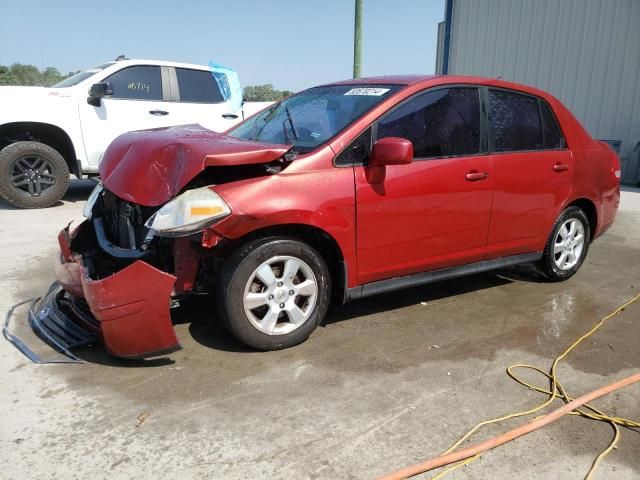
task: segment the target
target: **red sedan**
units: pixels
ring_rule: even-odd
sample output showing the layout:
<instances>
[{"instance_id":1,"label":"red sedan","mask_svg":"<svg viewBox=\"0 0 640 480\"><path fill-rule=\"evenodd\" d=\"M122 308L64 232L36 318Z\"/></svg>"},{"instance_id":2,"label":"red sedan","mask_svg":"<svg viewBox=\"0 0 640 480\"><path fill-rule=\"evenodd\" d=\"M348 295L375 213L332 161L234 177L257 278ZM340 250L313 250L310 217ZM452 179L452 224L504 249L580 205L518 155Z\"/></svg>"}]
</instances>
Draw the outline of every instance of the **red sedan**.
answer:
<instances>
[{"instance_id":1,"label":"red sedan","mask_svg":"<svg viewBox=\"0 0 640 480\"><path fill-rule=\"evenodd\" d=\"M179 348L169 310L187 295L208 293L216 296L217 310L210 312L211 319L220 319L240 341L256 349L269 350L293 346L305 340L321 322L331 304L426 283L523 263L535 263L549 281L564 281L576 273L586 257L590 243L613 223L619 202L620 161L606 145L591 138L571 113L551 95L533 88L492 79L442 76L399 76L352 80L311 88L287 98L222 135L194 125L128 133L115 140L105 153L100 166L101 180L84 209L87 220L71 233L65 229L60 236L61 253L55 270L59 281L31 312L32 326L64 350L83 340L82 332L99 337L112 354L124 357L152 356Z\"/></svg>"}]
</instances>

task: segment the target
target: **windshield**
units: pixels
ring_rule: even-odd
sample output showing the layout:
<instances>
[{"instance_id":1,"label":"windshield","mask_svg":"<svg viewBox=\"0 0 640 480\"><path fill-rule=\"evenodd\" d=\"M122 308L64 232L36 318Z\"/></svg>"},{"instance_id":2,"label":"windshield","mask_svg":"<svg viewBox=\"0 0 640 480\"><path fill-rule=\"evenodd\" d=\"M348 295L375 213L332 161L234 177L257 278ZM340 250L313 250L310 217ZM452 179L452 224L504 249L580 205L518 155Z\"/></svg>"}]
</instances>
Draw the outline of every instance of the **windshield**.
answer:
<instances>
[{"instance_id":1,"label":"windshield","mask_svg":"<svg viewBox=\"0 0 640 480\"><path fill-rule=\"evenodd\" d=\"M287 98L244 122L228 132L229 136L250 140L272 143L293 145L294 150L301 153L307 153L327 141L399 89L398 85L359 85L332 85L312 88Z\"/></svg>"},{"instance_id":2,"label":"windshield","mask_svg":"<svg viewBox=\"0 0 640 480\"><path fill-rule=\"evenodd\" d=\"M108 63L102 64L92 68L79 72L74 75L63 80L53 85L52 88L61 88L73 86L85 80L104 69L114 64L114 62L110 62Z\"/></svg>"}]
</instances>

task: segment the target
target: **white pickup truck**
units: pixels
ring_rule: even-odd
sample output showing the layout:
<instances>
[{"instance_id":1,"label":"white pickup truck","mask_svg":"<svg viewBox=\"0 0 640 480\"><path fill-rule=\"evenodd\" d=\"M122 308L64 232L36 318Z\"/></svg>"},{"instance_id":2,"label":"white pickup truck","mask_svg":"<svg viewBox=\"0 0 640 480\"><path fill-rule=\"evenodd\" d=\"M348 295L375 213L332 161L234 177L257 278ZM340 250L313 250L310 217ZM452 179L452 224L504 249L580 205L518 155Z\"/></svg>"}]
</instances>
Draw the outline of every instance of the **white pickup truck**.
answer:
<instances>
[{"instance_id":1,"label":"white pickup truck","mask_svg":"<svg viewBox=\"0 0 640 480\"><path fill-rule=\"evenodd\" d=\"M236 71L213 64L206 66L160 61L122 59L118 59L81 72L51 87L0 87L0 196L15 206L23 208L38 208L52 206L62 198L68 188L70 173L79 178L96 175L101 157L107 146L119 135L129 131L176 125L198 123L209 129L221 132L266 106L268 102L243 103L241 88Z\"/></svg>"}]
</instances>

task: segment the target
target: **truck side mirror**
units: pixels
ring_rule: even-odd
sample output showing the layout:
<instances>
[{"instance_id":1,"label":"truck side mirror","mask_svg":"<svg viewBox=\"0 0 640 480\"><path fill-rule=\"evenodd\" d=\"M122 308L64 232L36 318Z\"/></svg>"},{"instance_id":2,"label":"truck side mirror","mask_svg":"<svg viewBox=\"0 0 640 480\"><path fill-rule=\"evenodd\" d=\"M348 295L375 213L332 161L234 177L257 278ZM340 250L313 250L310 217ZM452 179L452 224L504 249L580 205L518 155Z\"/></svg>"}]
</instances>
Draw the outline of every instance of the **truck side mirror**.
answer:
<instances>
[{"instance_id":1,"label":"truck side mirror","mask_svg":"<svg viewBox=\"0 0 640 480\"><path fill-rule=\"evenodd\" d=\"M101 82L92 85L89 91L89 95L87 99L87 104L97 107L101 107L101 98L113 94L113 89L111 83L107 82Z\"/></svg>"}]
</instances>

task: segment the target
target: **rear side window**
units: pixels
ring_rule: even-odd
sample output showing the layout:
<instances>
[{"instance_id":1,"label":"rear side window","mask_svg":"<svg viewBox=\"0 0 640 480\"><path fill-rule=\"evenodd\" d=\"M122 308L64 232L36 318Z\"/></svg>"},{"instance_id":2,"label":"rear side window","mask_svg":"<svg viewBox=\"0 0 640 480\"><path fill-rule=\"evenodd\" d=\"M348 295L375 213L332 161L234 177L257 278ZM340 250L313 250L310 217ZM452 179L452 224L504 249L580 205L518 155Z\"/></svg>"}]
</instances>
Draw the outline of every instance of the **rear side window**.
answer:
<instances>
[{"instance_id":1,"label":"rear side window","mask_svg":"<svg viewBox=\"0 0 640 480\"><path fill-rule=\"evenodd\" d=\"M402 137L410 140L414 144L414 158L423 158L475 154L479 153L480 145L480 121L479 92L477 88L457 87L429 91L410 100L391 112L378 122L377 138L392 137Z\"/></svg>"},{"instance_id":2,"label":"rear side window","mask_svg":"<svg viewBox=\"0 0 640 480\"><path fill-rule=\"evenodd\" d=\"M123 69L106 78L105 81L110 82L112 86L113 92L112 98L121 99L144 100L163 100L160 66L131 66Z\"/></svg>"},{"instance_id":3,"label":"rear side window","mask_svg":"<svg viewBox=\"0 0 640 480\"><path fill-rule=\"evenodd\" d=\"M219 86L211 72L179 68L175 68L179 87L180 99L181 102L207 103L219 103L224 102Z\"/></svg>"},{"instance_id":4,"label":"rear side window","mask_svg":"<svg viewBox=\"0 0 640 480\"><path fill-rule=\"evenodd\" d=\"M566 145L564 138L560 130L557 122L550 108L545 101L540 100L540 110L542 119L544 148L547 149L560 149L565 147Z\"/></svg>"},{"instance_id":5,"label":"rear side window","mask_svg":"<svg viewBox=\"0 0 640 480\"><path fill-rule=\"evenodd\" d=\"M495 146L495 151L502 152L509 151L538 150L543 148L543 140L540 114L537 98L505 91L489 89L490 112Z\"/></svg>"}]
</instances>

